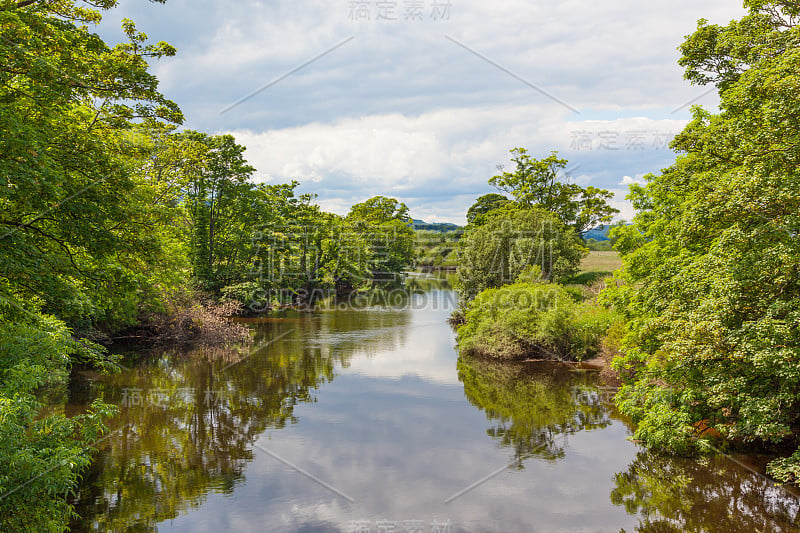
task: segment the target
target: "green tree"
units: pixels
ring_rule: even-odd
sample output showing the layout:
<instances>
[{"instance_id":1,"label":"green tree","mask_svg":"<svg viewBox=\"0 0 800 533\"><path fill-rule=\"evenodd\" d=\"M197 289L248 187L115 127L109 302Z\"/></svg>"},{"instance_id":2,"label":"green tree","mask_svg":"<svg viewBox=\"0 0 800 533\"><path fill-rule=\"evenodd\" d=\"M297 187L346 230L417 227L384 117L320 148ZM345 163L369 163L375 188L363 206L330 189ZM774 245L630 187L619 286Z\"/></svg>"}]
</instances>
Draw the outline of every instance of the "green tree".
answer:
<instances>
[{"instance_id":1,"label":"green tree","mask_svg":"<svg viewBox=\"0 0 800 533\"><path fill-rule=\"evenodd\" d=\"M620 212L607 203L614 195L609 191L593 187L582 187L576 184L562 181L559 175L566 167L568 160L558 158L557 152L552 152L550 156L540 160L532 158L524 148L515 148L511 150L516 167L513 172L506 171L491 178L489 183L514 197L517 202L526 207L537 207L556 215L564 225L571 227L579 234L599 223L611 222L613 215Z\"/></svg>"},{"instance_id":2,"label":"green tree","mask_svg":"<svg viewBox=\"0 0 800 533\"><path fill-rule=\"evenodd\" d=\"M179 109L158 92L158 81L147 72L149 60L174 54L174 49L163 42L150 46L129 20L123 25L130 42L110 47L85 26L100 20L100 13L84 2L4 2L0 11L0 48L3 57L0 72L0 199L0 277L11 279L19 297L43 299L47 309L81 327L94 323L129 321L135 313L135 299L127 298L143 283L127 265L157 253L151 239L138 223L136 185L127 167L127 158L136 151L127 132L131 119L181 121ZM98 3L101 8L111 8L117 3L108 0Z\"/></svg>"},{"instance_id":3,"label":"green tree","mask_svg":"<svg viewBox=\"0 0 800 533\"><path fill-rule=\"evenodd\" d=\"M369 268L375 278L391 277L413 265L415 236L412 228L407 206L393 198L377 196L358 204L353 205L345 220L351 225L355 233L359 234L369 242L370 255Z\"/></svg>"},{"instance_id":4,"label":"green tree","mask_svg":"<svg viewBox=\"0 0 800 533\"><path fill-rule=\"evenodd\" d=\"M237 188L229 203L237 207L227 219L225 238L216 246L217 254L215 275L223 295L240 301L253 312L265 311L276 303L297 303L308 304L336 293L346 292L363 284L371 275L370 264L372 254L365 229L354 227L354 223L334 214L322 212L313 202L314 197L307 194L296 195L297 182L276 185L250 184Z\"/></svg>"},{"instance_id":5,"label":"green tree","mask_svg":"<svg viewBox=\"0 0 800 533\"><path fill-rule=\"evenodd\" d=\"M710 427L738 443L797 442L795 430L800 422L800 262L800 173L800 120L796 111L800 106L800 39L796 3L748 1L749 15L724 27L710 26L703 20L682 47L686 78L697 83L715 83L720 93L720 111L717 115L695 107L692 121L672 143L681 154L675 164L659 175L647 176L647 185L632 187L631 198L639 212L634 225L618 231L617 249L623 252L627 285L607 294L630 318L622 358L615 364L629 378L617 397L622 410L639 422L636 435L648 444L683 451L702 445ZM792 460L780 463L774 473L785 480L798 479L800 454Z\"/></svg>"},{"instance_id":6,"label":"green tree","mask_svg":"<svg viewBox=\"0 0 800 533\"><path fill-rule=\"evenodd\" d=\"M167 43L149 45L130 20L122 24L129 41L111 48L86 27L101 20L100 10L116 6L115 0L97 2L4 0L0 4L0 164L0 412L0 529L7 531L63 531L71 510L66 501L87 462L111 410L99 403L87 415L74 418L44 414L36 393L44 386L62 383L72 362L85 362L108 368L112 366L97 345L75 337L64 321L76 329L131 323L138 311L149 276L140 270L141 265L152 266L160 256L159 244L139 210L153 189L142 189L129 164L140 147L130 137L132 122L181 121L179 108L158 92L158 80L148 72L148 61L175 53Z\"/></svg>"},{"instance_id":7,"label":"green tree","mask_svg":"<svg viewBox=\"0 0 800 533\"><path fill-rule=\"evenodd\" d=\"M248 197L252 187L248 181L255 169L244 159L244 147L236 143L232 135L211 136L203 133L191 131L181 134L180 137L204 148L201 159L195 167L185 169L190 177L187 199L192 224L191 251L195 277L202 286L216 290L232 281L231 277L237 275L228 268L230 261L241 247L241 239L247 237L247 232L243 232L240 224L248 216Z\"/></svg>"},{"instance_id":8,"label":"green tree","mask_svg":"<svg viewBox=\"0 0 800 533\"><path fill-rule=\"evenodd\" d=\"M513 282L527 269L533 266L540 268L544 279L561 280L574 275L577 271L581 259L588 251L582 245L582 241L571 229L567 228L553 215L538 208L522 209L513 204L486 214L487 220L482 226L470 226L459 242L458 254L457 289L461 298L465 303L487 288L496 288Z\"/></svg>"},{"instance_id":9,"label":"green tree","mask_svg":"<svg viewBox=\"0 0 800 533\"><path fill-rule=\"evenodd\" d=\"M442 232L423 230L415 230L416 256L416 261L417 267L430 267L434 268L447 267L457 267L457 253L455 253L458 241L461 236L461 231Z\"/></svg>"},{"instance_id":10,"label":"green tree","mask_svg":"<svg viewBox=\"0 0 800 533\"><path fill-rule=\"evenodd\" d=\"M494 210L502 207L506 205L510 202L505 196L495 193L491 193L479 197L473 205L468 209L466 217L468 224L474 224L481 225L485 220L484 215Z\"/></svg>"},{"instance_id":11,"label":"green tree","mask_svg":"<svg viewBox=\"0 0 800 533\"><path fill-rule=\"evenodd\" d=\"M382 224L392 220L396 220L408 223L411 219L408 214L408 207L403 203L399 202L395 199L378 195L360 203L353 205L348 215L350 219L373 224Z\"/></svg>"}]
</instances>

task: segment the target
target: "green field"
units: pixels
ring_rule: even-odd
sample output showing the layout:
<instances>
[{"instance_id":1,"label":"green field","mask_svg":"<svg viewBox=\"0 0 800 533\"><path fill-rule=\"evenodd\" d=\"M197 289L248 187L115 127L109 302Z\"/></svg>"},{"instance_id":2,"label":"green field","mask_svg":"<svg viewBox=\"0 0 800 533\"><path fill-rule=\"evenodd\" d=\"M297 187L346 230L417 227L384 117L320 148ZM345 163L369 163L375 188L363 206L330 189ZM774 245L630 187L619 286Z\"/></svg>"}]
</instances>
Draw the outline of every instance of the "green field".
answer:
<instances>
[{"instance_id":1,"label":"green field","mask_svg":"<svg viewBox=\"0 0 800 533\"><path fill-rule=\"evenodd\" d=\"M571 284L590 284L595 281L610 275L622 266L621 258L617 252L611 251L592 251L581 262L579 274L574 279L570 280Z\"/></svg>"},{"instance_id":2,"label":"green field","mask_svg":"<svg viewBox=\"0 0 800 533\"><path fill-rule=\"evenodd\" d=\"M612 272L620 268L622 265L621 259L618 253L614 251L591 251L587 257L585 257L581 263L581 272Z\"/></svg>"}]
</instances>

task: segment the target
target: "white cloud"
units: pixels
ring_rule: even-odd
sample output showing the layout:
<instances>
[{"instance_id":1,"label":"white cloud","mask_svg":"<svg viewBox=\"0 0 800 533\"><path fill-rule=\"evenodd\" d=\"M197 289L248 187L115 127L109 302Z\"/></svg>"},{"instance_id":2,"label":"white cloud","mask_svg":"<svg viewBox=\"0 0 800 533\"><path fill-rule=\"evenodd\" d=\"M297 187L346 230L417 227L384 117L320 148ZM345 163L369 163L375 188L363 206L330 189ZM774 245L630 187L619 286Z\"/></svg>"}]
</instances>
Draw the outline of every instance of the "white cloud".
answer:
<instances>
[{"instance_id":1,"label":"white cloud","mask_svg":"<svg viewBox=\"0 0 800 533\"><path fill-rule=\"evenodd\" d=\"M614 199L609 202L610 205L621 212L615 216L615 220L624 220L629 222L632 221L636 213L633 207L629 201L625 199L629 191L626 189L609 189L614 195Z\"/></svg>"},{"instance_id":2,"label":"white cloud","mask_svg":"<svg viewBox=\"0 0 800 533\"><path fill-rule=\"evenodd\" d=\"M130 17L155 40L167 40L178 47L179 55L156 66L165 93L181 105L187 116L187 126L211 132L233 131L250 148L249 155L264 179L301 179L307 192L318 192L322 204L341 210L346 202L381 193L408 199L413 213L460 222L472 199L490 190L486 183L497 163L508 162L507 149L523 145L538 157L556 148L581 168L574 170L575 180L609 188L620 185L619 177L657 171L674 158L664 147L668 137L683 128L688 109L675 110L704 91L683 81L676 48L702 17L723 24L744 14L738 2L727 0L655 0L644 4L630 0L548 2L521 0L493 3L477 0L453 0L449 21L406 21L400 4L397 21L352 21L348 2L267 0L229 3L216 0L171 0L166 5L130 2L110 13L100 31L112 41L120 40L119 18ZM301 69L223 115L220 109L322 54ZM638 129L646 131L646 139L635 141L625 135ZM328 55L322 53L351 35L354 39ZM712 107L717 99L712 93L698 102ZM577 115L539 90L581 111ZM578 131L592 138L576 144Z\"/></svg>"},{"instance_id":3,"label":"white cloud","mask_svg":"<svg viewBox=\"0 0 800 533\"><path fill-rule=\"evenodd\" d=\"M470 109L460 108L439 110L411 117L398 114L373 115L261 132L234 131L237 141L248 147L247 156L257 169L260 180L283 182L298 178L307 190L320 193L322 206L342 214L354 203L377 194L394 196L411 207L413 216L463 223L463 215L476 197L490 191L487 181L496 171L497 163L509 163L508 149L524 145L534 157L543 157L556 149L570 159L571 176L578 183L606 187L618 186L618 179L610 180L593 171L599 164L634 171L651 168L653 159L665 157L665 151L651 148L633 149L620 144L617 150L595 148L583 150L574 150L574 131L616 131L621 138L628 131L677 131L684 125L682 121L639 118L581 122L565 119L566 112L552 108L528 105Z\"/></svg>"},{"instance_id":4,"label":"white cloud","mask_svg":"<svg viewBox=\"0 0 800 533\"><path fill-rule=\"evenodd\" d=\"M643 178L645 174L641 174L634 177L628 176L623 176L622 180L617 185L627 186L635 184L642 185L646 184L646 182Z\"/></svg>"}]
</instances>

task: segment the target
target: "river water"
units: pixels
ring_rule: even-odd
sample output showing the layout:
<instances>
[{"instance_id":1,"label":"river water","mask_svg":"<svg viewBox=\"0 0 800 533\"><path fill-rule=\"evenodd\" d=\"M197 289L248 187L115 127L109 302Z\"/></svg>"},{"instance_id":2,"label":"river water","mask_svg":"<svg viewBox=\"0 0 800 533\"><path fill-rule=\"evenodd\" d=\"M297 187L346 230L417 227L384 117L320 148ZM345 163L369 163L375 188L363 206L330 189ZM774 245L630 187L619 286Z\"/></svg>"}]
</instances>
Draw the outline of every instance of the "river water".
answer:
<instances>
[{"instance_id":1,"label":"river water","mask_svg":"<svg viewBox=\"0 0 800 533\"><path fill-rule=\"evenodd\" d=\"M509 364L458 358L454 334L446 321L457 300L443 280L409 280L407 291L396 291L383 299L305 313L287 312L280 316L251 322L257 342L250 347L138 356L126 371L110 377L84 373L74 378L64 410L77 413L97 396L121 407L74 501L79 517L71 526L73 531L162 532L594 532L766 532L799 531L800 497L756 474L763 466L758 457L721 457L693 460L650 454L629 441L630 427L610 404L610 393L593 371L545 363Z\"/></svg>"}]
</instances>

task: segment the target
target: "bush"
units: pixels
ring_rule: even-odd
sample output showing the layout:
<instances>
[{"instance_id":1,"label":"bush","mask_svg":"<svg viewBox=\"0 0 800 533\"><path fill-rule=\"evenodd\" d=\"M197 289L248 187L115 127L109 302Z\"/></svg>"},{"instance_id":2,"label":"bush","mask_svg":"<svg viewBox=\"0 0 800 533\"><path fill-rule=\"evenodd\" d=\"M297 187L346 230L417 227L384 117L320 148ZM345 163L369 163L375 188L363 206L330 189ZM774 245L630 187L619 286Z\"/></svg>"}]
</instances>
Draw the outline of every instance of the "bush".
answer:
<instances>
[{"instance_id":1,"label":"bush","mask_svg":"<svg viewBox=\"0 0 800 533\"><path fill-rule=\"evenodd\" d=\"M480 293L467 307L464 324L458 328L459 346L463 353L506 359L538 358L564 360L584 360L592 357L599 352L604 334L617 318L617 314L592 302L578 303L565 288L555 284L543 282L521 282L498 289L488 289Z\"/></svg>"},{"instance_id":2,"label":"bush","mask_svg":"<svg viewBox=\"0 0 800 533\"><path fill-rule=\"evenodd\" d=\"M768 465L767 470L768 474L779 480L779 481L797 483L800 478L800 450L798 450L790 457L774 460Z\"/></svg>"},{"instance_id":3,"label":"bush","mask_svg":"<svg viewBox=\"0 0 800 533\"><path fill-rule=\"evenodd\" d=\"M154 331L152 340L157 343L169 345L177 345L208 346L248 342L251 338L251 332L248 327L231 321L230 317L241 313L241 307L238 302L230 301L225 301L221 303L198 303L179 309L171 315L158 315L151 318L150 326Z\"/></svg>"},{"instance_id":4,"label":"bush","mask_svg":"<svg viewBox=\"0 0 800 533\"><path fill-rule=\"evenodd\" d=\"M267 293L260 283L250 281L224 287L220 290L224 300L237 302L241 305L243 312L263 312L270 308L270 301Z\"/></svg>"}]
</instances>

